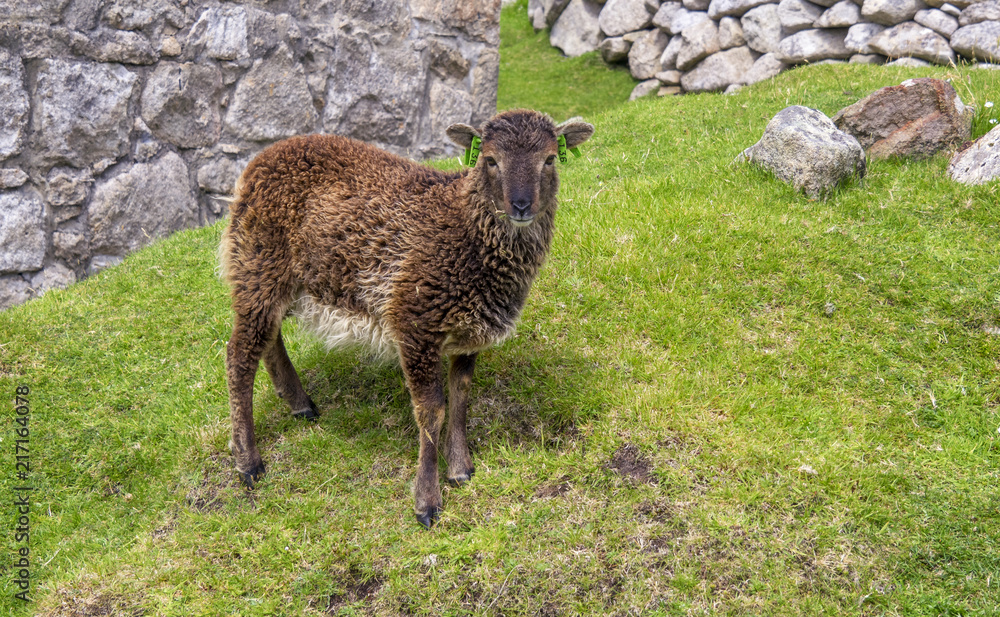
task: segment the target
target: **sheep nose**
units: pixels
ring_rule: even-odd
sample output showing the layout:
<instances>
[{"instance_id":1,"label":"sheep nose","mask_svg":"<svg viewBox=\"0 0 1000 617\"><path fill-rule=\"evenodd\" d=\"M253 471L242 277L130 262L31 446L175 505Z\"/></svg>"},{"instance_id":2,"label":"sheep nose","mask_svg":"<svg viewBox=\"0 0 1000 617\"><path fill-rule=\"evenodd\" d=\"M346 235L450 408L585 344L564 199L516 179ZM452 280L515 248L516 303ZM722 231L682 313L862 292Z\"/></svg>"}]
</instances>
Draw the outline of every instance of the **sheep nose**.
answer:
<instances>
[{"instance_id":1,"label":"sheep nose","mask_svg":"<svg viewBox=\"0 0 1000 617\"><path fill-rule=\"evenodd\" d=\"M532 199L517 199L511 201L512 212L515 218L524 219L530 217L530 212L532 204Z\"/></svg>"}]
</instances>

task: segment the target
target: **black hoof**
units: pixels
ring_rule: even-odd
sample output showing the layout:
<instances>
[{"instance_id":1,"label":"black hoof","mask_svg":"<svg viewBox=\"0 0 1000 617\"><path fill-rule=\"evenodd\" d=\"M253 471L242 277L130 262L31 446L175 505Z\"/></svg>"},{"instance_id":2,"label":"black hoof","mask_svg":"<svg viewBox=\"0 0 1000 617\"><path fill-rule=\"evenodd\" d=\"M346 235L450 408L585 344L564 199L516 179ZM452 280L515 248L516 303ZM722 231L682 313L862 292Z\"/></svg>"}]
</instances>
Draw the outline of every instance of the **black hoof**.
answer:
<instances>
[{"instance_id":1,"label":"black hoof","mask_svg":"<svg viewBox=\"0 0 1000 617\"><path fill-rule=\"evenodd\" d=\"M475 472L475 468L471 467L467 474L463 474L455 477L454 478L450 477L446 480L450 483L449 484L455 487L460 487L465 483L470 481Z\"/></svg>"},{"instance_id":2,"label":"black hoof","mask_svg":"<svg viewBox=\"0 0 1000 617\"><path fill-rule=\"evenodd\" d=\"M255 482L259 481L265 474L265 467L261 461L256 468L248 472L245 472L238 470L238 474L242 482L246 488L252 490L254 487Z\"/></svg>"},{"instance_id":3,"label":"black hoof","mask_svg":"<svg viewBox=\"0 0 1000 617\"><path fill-rule=\"evenodd\" d=\"M426 513L416 513L416 517L419 523L429 530L437 521L439 517L439 509L435 507L430 507Z\"/></svg>"},{"instance_id":4,"label":"black hoof","mask_svg":"<svg viewBox=\"0 0 1000 617\"><path fill-rule=\"evenodd\" d=\"M293 417L309 420L315 422L319 416L317 408L311 398L308 400L308 407L304 409L298 410L293 412Z\"/></svg>"}]
</instances>

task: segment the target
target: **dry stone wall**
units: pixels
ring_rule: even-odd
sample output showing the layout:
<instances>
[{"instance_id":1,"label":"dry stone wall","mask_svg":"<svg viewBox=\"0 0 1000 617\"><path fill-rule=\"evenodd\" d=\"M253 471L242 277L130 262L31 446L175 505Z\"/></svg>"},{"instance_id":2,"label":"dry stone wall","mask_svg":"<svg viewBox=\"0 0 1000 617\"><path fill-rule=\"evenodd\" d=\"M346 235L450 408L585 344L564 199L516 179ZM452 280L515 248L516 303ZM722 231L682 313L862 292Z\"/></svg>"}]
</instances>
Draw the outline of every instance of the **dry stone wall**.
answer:
<instances>
[{"instance_id":1,"label":"dry stone wall","mask_svg":"<svg viewBox=\"0 0 1000 617\"><path fill-rule=\"evenodd\" d=\"M835 61L873 63L950 64L963 59L1000 64L1000 0L762 0L529 0L529 16L537 30L550 27L550 43L573 56L598 49L607 63L627 63L634 78L640 81L632 96L725 90L767 79L797 64Z\"/></svg>"},{"instance_id":2,"label":"dry stone wall","mask_svg":"<svg viewBox=\"0 0 1000 617\"><path fill-rule=\"evenodd\" d=\"M227 195L245 164L267 144L299 133L321 132L349 135L416 159L455 153L443 132L452 122L479 124L494 114L499 63L499 0L267 0L222 2L211 0L0 0L0 309L21 302L52 287L63 286L122 259L125 254L175 230L213 222L224 215Z\"/></svg>"}]
</instances>

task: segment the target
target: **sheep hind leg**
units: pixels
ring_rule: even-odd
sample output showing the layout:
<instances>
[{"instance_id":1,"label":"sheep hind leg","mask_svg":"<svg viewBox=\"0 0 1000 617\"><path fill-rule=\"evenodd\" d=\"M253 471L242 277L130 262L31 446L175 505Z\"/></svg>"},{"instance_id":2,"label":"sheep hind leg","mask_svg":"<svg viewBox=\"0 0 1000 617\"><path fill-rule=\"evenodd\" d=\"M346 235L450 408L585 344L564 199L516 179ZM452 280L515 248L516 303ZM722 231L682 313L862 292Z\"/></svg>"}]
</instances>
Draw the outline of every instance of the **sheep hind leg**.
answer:
<instances>
[{"instance_id":1,"label":"sheep hind leg","mask_svg":"<svg viewBox=\"0 0 1000 617\"><path fill-rule=\"evenodd\" d=\"M469 402L469 394L477 354L452 356L449 374L449 413L446 458L448 465L447 480L453 485L460 486L471 479L475 470L469 451L467 440L467 414Z\"/></svg>"},{"instance_id":2,"label":"sheep hind leg","mask_svg":"<svg viewBox=\"0 0 1000 617\"><path fill-rule=\"evenodd\" d=\"M263 360L276 392L291 408L293 416L313 421L317 419L319 415L315 404L305 391L298 375L287 353L280 331L264 353Z\"/></svg>"},{"instance_id":3,"label":"sheep hind leg","mask_svg":"<svg viewBox=\"0 0 1000 617\"><path fill-rule=\"evenodd\" d=\"M261 357L271 341L275 327L274 320L264 315L241 315L238 311L234 320L234 328L227 346L226 364L232 429L231 449L235 459L236 468L243 483L250 489L265 473L265 468L256 444L253 415L253 385Z\"/></svg>"}]
</instances>

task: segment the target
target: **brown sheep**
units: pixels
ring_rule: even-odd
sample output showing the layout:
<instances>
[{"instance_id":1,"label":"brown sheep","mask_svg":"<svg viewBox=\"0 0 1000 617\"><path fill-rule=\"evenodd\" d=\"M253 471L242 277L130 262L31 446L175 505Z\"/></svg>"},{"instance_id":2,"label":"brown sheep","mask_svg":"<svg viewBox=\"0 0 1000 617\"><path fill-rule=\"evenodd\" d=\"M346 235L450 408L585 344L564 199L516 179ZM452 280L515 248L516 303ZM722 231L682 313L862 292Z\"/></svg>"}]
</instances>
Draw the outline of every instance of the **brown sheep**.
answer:
<instances>
[{"instance_id":1,"label":"brown sheep","mask_svg":"<svg viewBox=\"0 0 1000 617\"><path fill-rule=\"evenodd\" d=\"M552 238L559 182L555 164L560 135L572 149L591 137L594 126L575 119L556 126L548 116L523 109L495 115L479 131L467 125L453 125L446 133L457 145L468 149L476 136L481 139L481 155L473 169L451 174L425 167L354 140L329 134L295 137L268 147L249 164L238 182L220 252L223 273L232 286L234 328L227 346L227 371L232 427L232 450L240 477L249 488L266 472L253 435L252 399L254 376L262 358L277 393L299 417L316 418L317 412L286 353L280 331L284 316L295 313L331 346L360 343L401 362L419 430L419 454L414 506L418 521L430 528L442 506L437 467L437 449L446 414L442 360L450 357L448 389L450 417L445 448L450 483L466 483L475 472L466 439L468 394L477 353L512 334L532 282L545 260Z\"/></svg>"}]
</instances>

